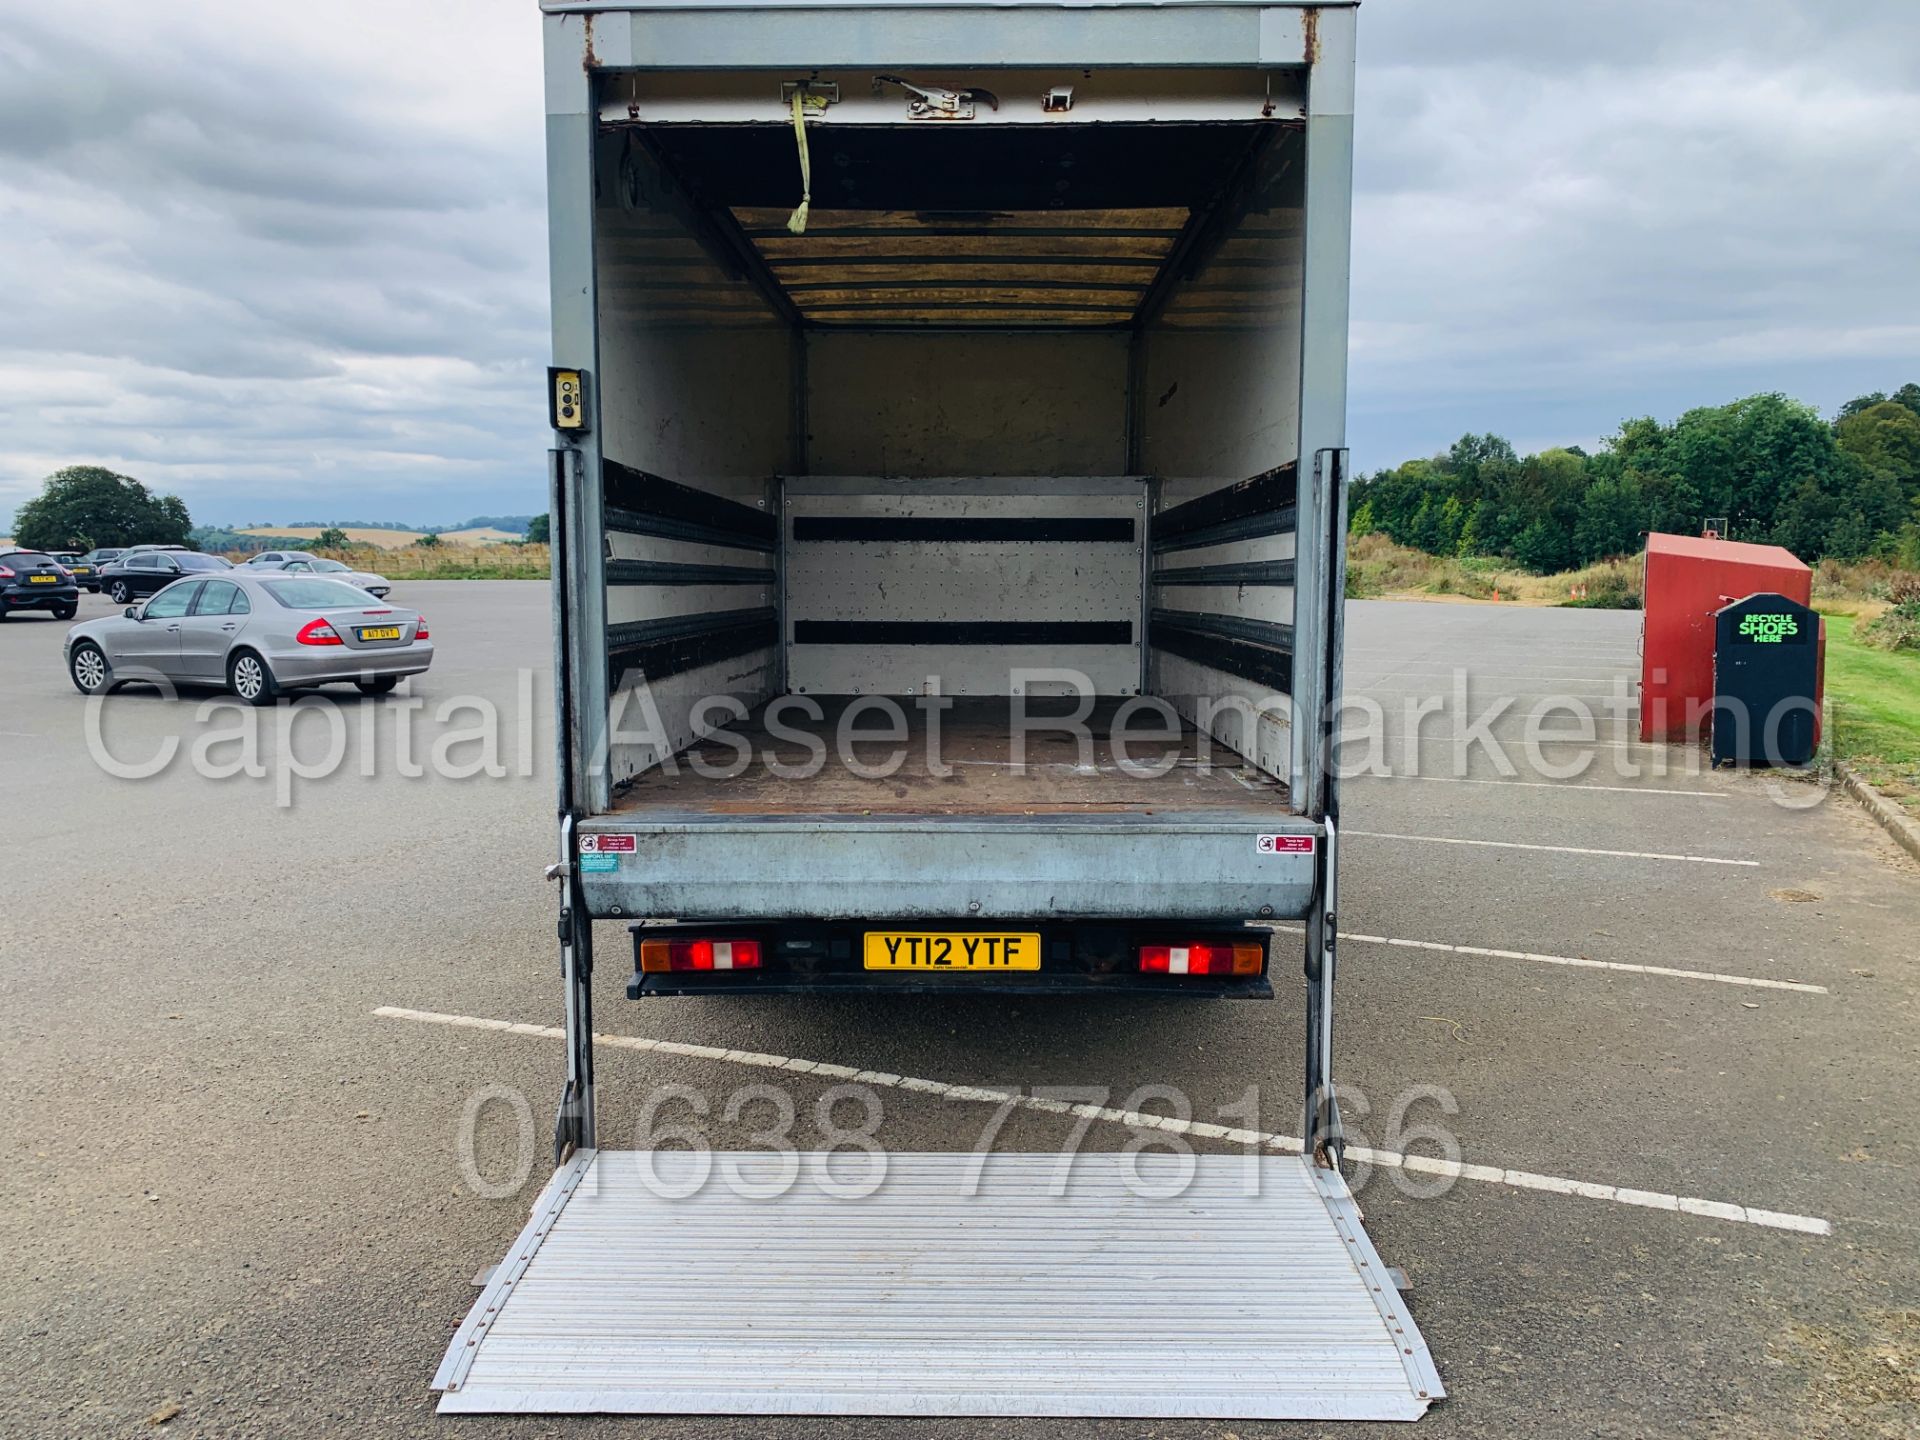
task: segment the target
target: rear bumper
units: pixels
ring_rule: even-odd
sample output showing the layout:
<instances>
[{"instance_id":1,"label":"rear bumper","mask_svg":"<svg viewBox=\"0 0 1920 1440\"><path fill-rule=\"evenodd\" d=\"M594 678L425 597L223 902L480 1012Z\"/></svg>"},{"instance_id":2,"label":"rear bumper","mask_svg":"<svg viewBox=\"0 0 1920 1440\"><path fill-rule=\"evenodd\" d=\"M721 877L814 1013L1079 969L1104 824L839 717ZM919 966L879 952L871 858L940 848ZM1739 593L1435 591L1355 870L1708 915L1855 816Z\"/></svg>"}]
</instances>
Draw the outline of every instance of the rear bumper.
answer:
<instances>
[{"instance_id":1,"label":"rear bumper","mask_svg":"<svg viewBox=\"0 0 1920 1440\"><path fill-rule=\"evenodd\" d=\"M77 605L80 591L75 585L56 586L17 587L0 592L0 603L8 610L47 609Z\"/></svg>"},{"instance_id":2,"label":"rear bumper","mask_svg":"<svg viewBox=\"0 0 1920 1440\"><path fill-rule=\"evenodd\" d=\"M822 924L804 921L642 923L631 926L634 970L626 986L629 999L679 995L788 994L828 991L909 995L1071 995L1114 994L1253 999L1273 998L1268 976L1272 967L1271 931L1264 926L1075 922L1043 918L984 927L974 919L917 920L906 927L882 920ZM983 970L866 970L861 959L866 931L901 929L991 933L1017 929L1041 933L1041 968L1029 971ZM1160 943L1191 943L1202 940L1259 945L1265 958L1262 974L1241 976L1146 974L1138 969L1139 946ZM641 972L641 941L715 935L760 941L760 968L725 971Z\"/></svg>"},{"instance_id":3,"label":"rear bumper","mask_svg":"<svg viewBox=\"0 0 1920 1440\"><path fill-rule=\"evenodd\" d=\"M435 649L431 640L388 649L355 650L342 646L311 647L293 651L271 651L267 658L275 679L283 686L356 681L364 678L409 675L424 672L430 667Z\"/></svg>"}]
</instances>

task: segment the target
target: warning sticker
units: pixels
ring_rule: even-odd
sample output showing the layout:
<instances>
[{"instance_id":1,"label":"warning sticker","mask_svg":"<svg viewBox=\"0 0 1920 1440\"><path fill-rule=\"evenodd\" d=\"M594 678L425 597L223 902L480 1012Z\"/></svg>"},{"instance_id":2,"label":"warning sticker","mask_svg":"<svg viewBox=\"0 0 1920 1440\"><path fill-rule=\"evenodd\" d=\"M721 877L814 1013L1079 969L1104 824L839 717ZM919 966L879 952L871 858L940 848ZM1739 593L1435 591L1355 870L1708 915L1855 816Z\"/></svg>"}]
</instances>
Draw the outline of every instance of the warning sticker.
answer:
<instances>
[{"instance_id":1,"label":"warning sticker","mask_svg":"<svg viewBox=\"0 0 1920 1440\"><path fill-rule=\"evenodd\" d=\"M1316 851L1317 837L1310 835L1261 834L1256 837L1256 851L1261 854L1312 854Z\"/></svg>"},{"instance_id":2,"label":"warning sticker","mask_svg":"<svg viewBox=\"0 0 1920 1440\"><path fill-rule=\"evenodd\" d=\"M637 835L633 833L611 833L597 834L589 833L579 836L579 850L584 854L592 853L613 854L632 854L637 852Z\"/></svg>"}]
</instances>

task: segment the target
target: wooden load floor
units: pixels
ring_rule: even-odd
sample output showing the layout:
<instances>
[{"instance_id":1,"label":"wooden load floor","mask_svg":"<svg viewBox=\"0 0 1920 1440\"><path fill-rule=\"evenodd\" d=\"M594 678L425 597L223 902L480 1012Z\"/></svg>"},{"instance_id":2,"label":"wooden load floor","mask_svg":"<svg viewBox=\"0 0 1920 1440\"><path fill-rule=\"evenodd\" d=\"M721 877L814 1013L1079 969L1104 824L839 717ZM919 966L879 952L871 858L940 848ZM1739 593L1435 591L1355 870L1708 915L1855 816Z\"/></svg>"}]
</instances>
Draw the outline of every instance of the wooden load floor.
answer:
<instances>
[{"instance_id":1,"label":"wooden load floor","mask_svg":"<svg viewBox=\"0 0 1920 1440\"><path fill-rule=\"evenodd\" d=\"M1016 764L1013 702L1001 697L958 698L937 715L938 745L930 762L927 710L901 699L909 737L854 742L853 761L870 772L889 766L897 753L902 762L886 776L862 775L847 767L836 740L841 718L855 697L816 697L825 717L817 723L791 702L776 717L783 728L820 736L828 751L817 773L785 778L768 769L768 757L785 767L805 766L811 758L806 744L774 738L767 728L765 705L727 730L751 746L753 759L742 768L735 744L715 737L697 742L676 756L671 771L662 766L641 774L613 797L614 815L650 808L721 815L842 814L938 814L959 815L1153 813L1288 808L1288 788L1217 740L1182 722L1178 739L1147 738L1171 732L1156 710L1134 710L1122 738L1126 764L1114 749L1113 724L1124 699L1099 699L1084 724L1092 739L1090 756L1081 753L1081 740L1060 730L1028 730L1023 764ZM888 735L886 712L870 708L856 718L856 730ZM1027 717L1073 713L1068 701L1028 700ZM739 769L738 774L700 774L689 762L697 758L711 771Z\"/></svg>"}]
</instances>

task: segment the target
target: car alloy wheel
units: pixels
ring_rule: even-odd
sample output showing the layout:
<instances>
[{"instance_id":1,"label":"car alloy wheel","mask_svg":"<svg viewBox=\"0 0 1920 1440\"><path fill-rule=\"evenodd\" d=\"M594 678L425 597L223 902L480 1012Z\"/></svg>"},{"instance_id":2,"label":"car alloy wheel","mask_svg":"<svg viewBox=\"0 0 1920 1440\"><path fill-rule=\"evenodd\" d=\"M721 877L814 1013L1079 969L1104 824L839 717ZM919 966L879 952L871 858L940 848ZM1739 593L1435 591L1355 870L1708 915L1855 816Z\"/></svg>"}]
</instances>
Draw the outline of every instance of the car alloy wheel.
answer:
<instances>
[{"instance_id":1,"label":"car alloy wheel","mask_svg":"<svg viewBox=\"0 0 1920 1440\"><path fill-rule=\"evenodd\" d=\"M91 695L101 692L107 683L108 667L103 652L96 646L88 642L75 649L71 663L72 674L77 687L84 693Z\"/></svg>"},{"instance_id":2,"label":"car alloy wheel","mask_svg":"<svg viewBox=\"0 0 1920 1440\"><path fill-rule=\"evenodd\" d=\"M258 703L267 687L267 678L264 665L257 657L249 653L244 653L233 661L231 673L233 688L240 698L251 703Z\"/></svg>"},{"instance_id":3,"label":"car alloy wheel","mask_svg":"<svg viewBox=\"0 0 1920 1440\"><path fill-rule=\"evenodd\" d=\"M110 591L111 598L115 604L124 605L131 603L132 595L128 585L123 581L115 581L112 585Z\"/></svg>"}]
</instances>

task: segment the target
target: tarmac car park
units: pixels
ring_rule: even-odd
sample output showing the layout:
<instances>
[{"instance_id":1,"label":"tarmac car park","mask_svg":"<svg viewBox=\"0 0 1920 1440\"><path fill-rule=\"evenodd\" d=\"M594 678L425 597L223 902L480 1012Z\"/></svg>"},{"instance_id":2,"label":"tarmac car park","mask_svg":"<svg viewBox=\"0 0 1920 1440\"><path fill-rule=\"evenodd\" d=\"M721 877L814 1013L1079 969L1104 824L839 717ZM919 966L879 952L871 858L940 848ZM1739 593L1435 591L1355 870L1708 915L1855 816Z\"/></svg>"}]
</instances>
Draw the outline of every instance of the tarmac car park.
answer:
<instances>
[{"instance_id":1,"label":"tarmac car park","mask_svg":"<svg viewBox=\"0 0 1920 1440\"><path fill-rule=\"evenodd\" d=\"M1350 780L1345 814L1358 865L1342 903L1352 1065L1372 1174L1359 1197L1381 1249L1413 1279L1410 1301L1452 1396L1411 1431L1156 1421L1164 1440L1303 1435L1912 1436L1920 1271L1912 1199L1920 1126L1901 1098L1920 1084L1913 1032L1920 873L1847 797L1786 809L1763 777L1690 766L1688 753L1603 726L1590 770L1565 781L1502 774L1477 743L1463 777L1448 755L1483 709L1548 693L1603 694L1637 674L1636 617L1615 612L1355 601L1347 686L1393 718L1381 777ZM558 1023L551 977L551 742L536 700L523 770L520 686L544 687L551 645L545 584L472 580L408 585L458 660L377 701L339 689L351 747L339 770L276 811L272 779L204 779L187 764L193 743L234 723L133 687L98 708L116 757L136 763L176 740L176 764L150 781L115 780L89 754L56 623L0 627L0 791L36 828L7 871L9 1066L20 1098L5 1129L0 1244L20 1266L0 1295L6 1434L335 1436L824 1437L827 1424L741 1418L491 1422L437 1417L425 1386L483 1269L501 1257L539 1190ZM994 1141L986 1181L1010 1151L1111 1150L1139 1138L1240 1157L1223 1126L1297 1137L1300 1002L1189 1001L803 996L628 1002L623 949L605 950L595 980L605 1134L634 1136L660 1086L691 1086L712 1102L703 1120L676 1101L649 1123L698 1126L721 1169L756 1142L764 1103L726 1115L733 1091L771 1084L797 1104L792 1144L815 1144L814 1107L835 1084L869 1084L885 1104L875 1143L895 1152L972 1151L1002 1104L984 1086L1026 1087ZM500 713L505 779L400 776L388 727L466 693ZM1123 1440L1150 1428L1113 1422L845 1421L854 1440ZM1414 1199L1393 1178L1441 1186L1393 1155L1439 1164L1436 1144L1392 1133L1397 1099L1427 1086L1402 1126L1444 1126L1466 1170L1444 1195ZM1185 1133L1122 1112L1143 1084L1177 1086L1192 1107ZM1097 1120L1035 1107L1037 1087L1113 1087ZM112 835L218 864L184 885L180 864L132 865ZM1526 767L1524 699L1491 724L1493 739ZM1473 708L1426 713L1453 693L1455 664L1471 668ZM1260 1119L1223 1117L1253 1086L1264 1099ZM72 1113L88 1119L68 1146L48 1137ZM261 726L264 763L282 764L276 726ZM80 923L90 904L126 920ZM1542 742L1556 765L1580 745Z\"/></svg>"}]
</instances>

